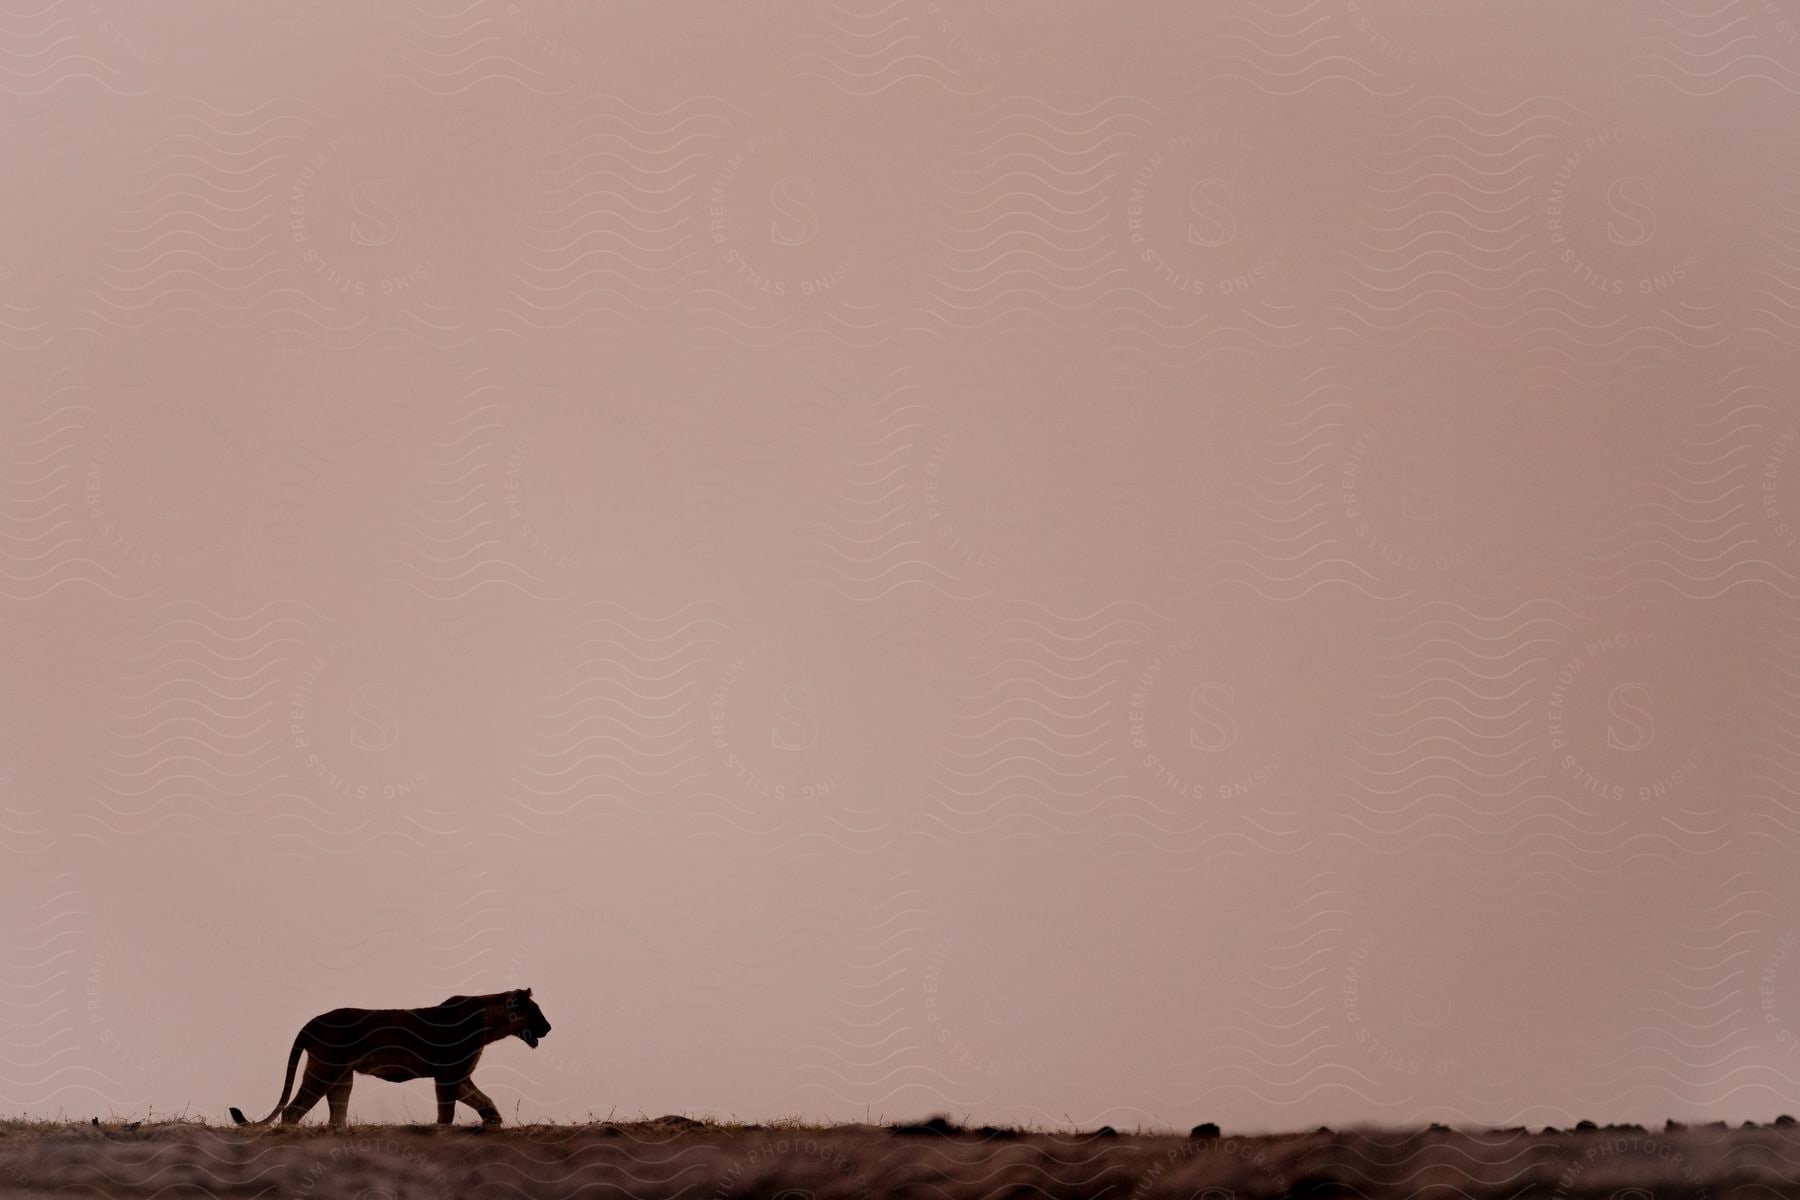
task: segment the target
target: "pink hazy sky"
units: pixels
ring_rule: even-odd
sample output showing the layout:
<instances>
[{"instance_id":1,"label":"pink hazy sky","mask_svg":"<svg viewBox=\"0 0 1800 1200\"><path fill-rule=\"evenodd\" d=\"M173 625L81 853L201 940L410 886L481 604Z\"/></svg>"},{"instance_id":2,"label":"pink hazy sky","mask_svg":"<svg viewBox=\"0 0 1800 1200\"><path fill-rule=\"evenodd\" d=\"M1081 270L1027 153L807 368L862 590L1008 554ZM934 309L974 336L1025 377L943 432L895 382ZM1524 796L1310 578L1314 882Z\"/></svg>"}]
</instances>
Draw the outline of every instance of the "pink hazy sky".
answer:
<instances>
[{"instance_id":1,"label":"pink hazy sky","mask_svg":"<svg viewBox=\"0 0 1800 1200\"><path fill-rule=\"evenodd\" d=\"M0 356L0 1111L34 1115L267 1109L295 1029L316 1012L530 986L556 1028L540 1047L496 1045L477 1076L510 1120L621 1113L900 1118L947 1110L981 1121L1272 1128L1343 1122L1763 1119L1800 1106L1800 805L1800 429L1792 345L1800 320L1800 9L1785 3L1324 0L1308 4L887 0L816 4L35 0L0 16ZM430 1119L430 1085L362 1081L352 1117Z\"/></svg>"}]
</instances>

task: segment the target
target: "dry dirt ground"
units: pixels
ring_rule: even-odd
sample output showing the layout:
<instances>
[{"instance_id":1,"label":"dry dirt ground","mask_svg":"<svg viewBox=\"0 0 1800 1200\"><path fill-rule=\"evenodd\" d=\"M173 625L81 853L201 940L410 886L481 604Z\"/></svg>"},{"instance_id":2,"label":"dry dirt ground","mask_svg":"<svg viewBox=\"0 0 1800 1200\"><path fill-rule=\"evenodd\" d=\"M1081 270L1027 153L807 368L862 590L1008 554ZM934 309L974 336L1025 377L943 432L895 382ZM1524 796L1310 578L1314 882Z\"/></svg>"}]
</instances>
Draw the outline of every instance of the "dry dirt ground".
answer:
<instances>
[{"instance_id":1,"label":"dry dirt ground","mask_svg":"<svg viewBox=\"0 0 1800 1200\"><path fill-rule=\"evenodd\" d=\"M338 1135L316 1126L256 1131L186 1122L127 1124L0 1122L0 1197L206 1197L377 1200L570 1197L808 1200L914 1197L935 1199L1226 1200L1268 1197L1541 1197L1629 1200L1800 1196L1800 1126L1645 1132L1622 1128L1566 1133L1373 1129L1259 1137L1044 1133L867 1126L783 1127L734 1126L667 1118L651 1122L521 1126L493 1129L362 1125Z\"/></svg>"}]
</instances>

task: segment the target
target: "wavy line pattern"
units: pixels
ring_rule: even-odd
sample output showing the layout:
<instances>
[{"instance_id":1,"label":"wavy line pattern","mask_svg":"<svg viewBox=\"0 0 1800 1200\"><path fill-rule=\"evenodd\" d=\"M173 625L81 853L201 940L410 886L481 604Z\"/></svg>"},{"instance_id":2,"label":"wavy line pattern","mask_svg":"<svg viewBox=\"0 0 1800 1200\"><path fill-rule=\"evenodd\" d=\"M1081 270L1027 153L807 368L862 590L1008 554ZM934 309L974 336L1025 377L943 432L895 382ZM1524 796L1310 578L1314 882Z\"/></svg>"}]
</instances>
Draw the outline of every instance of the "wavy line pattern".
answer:
<instances>
[{"instance_id":1,"label":"wavy line pattern","mask_svg":"<svg viewBox=\"0 0 1800 1200\"><path fill-rule=\"evenodd\" d=\"M508 83L538 98L567 93L569 68L582 68L600 57L591 40L598 32L588 28L552 29L549 22L541 24L517 5L476 3L439 6L410 2L394 12L383 49L376 59L383 77L430 97L451 98ZM562 5L564 25L578 10Z\"/></svg>"},{"instance_id":2,"label":"wavy line pattern","mask_svg":"<svg viewBox=\"0 0 1800 1200\"><path fill-rule=\"evenodd\" d=\"M1114 725L1136 645L1146 632L1150 616L1137 605L1119 605L1088 614L1057 613L1016 602L983 613L944 648L953 669L946 679L935 754L925 772L925 796L932 803L920 815L924 836L945 843L976 837L1058 841L1074 834L1097 846L1116 838L1145 837L1145 820L1159 834L1177 833L1182 821L1172 813L1174 829L1156 829L1158 812L1131 812L1120 803L1130 773ZM1176 852L1179 842L1163 842L1153 836L1146 840Z\"/></svg>"},{"instance_id":3,"label":"wavy line pattern","mask_svg":"<svg viewBox=\"0 0 1800 1200\"><path fill-rule=\"evenodd\" d=\"M6 601L23 604L46 599L73 585L86 584L118 596L130 586L113 566L93 556L84 536L81 485L85 465L82 432L93 411L75 401L73 384L45 392L40 398L14 409L5 445L4 491L0 493L0 578Z\"/></svg>"},{"instance_id":4,"label":"wavy line pattern","mask_svg":"<svg viewBox=\"0 0 1800 1200\"><path fill-rule=\"evenodd\" d=\"M1162 0L1112 8L1052 0L824 0L804 5L496 0L135 6L116 0L19 0L0 14L0 150L14 168L0 194L0 902L0 1100L33 1117L250 1097L299 1021L336 1003L413 1005L508 984L538 987L559 1029L544 1053L493 1052L521 1121L654 1106L755 1122L779 1115L1137 1125L1768 1119L1790 1089L1786 865L1800 846L1800 421L1790 392L1800 288L1800 159L1792 150L1800 11L1785 0ZM1459 1179L1423 1142L1368 1136L1317 1169L1344 1184L1398 1163L1429 1188ZM426 1116L425 1089L370 1083L355 1115ZM1069 1189L993 1158L993 1189ZM644 1178L692 1184L659 1150ZM484 1182L532 1184L540 1159Z\"/></svg>"},{"instance_id":5,"label":"wavy line pattern","mask_svg":"<svg viewBox=\"0 0 1800 1200\"><path fill-rule=\"evenodd\" d=\"M8 871L8 906L16 915L0 942L0 964L4 964L6 981L0 988L0 1012L4 1013L7 1035L0 1051L0 1085L5 1091L4 1103L19 1109L94 1100L142 1104L151 1095L142 1078L99 1056L79 1023L86 1008L87 979L79 947L97 919L91 899L72 872L53 870L38 871Z\"/></svg>"},{"instance_id":6,"label":"wavy line pattern","mask_svg":"<svg viewBox=\"0 0 1800 1200\"><path fill-rule=\"evenodd\" d=\"M1795 804L1796 780L1800 775L1800 738L1796 734L1791 717L1800 709L1800 632L1791 613L1784 610L1768 622L1759 672L1747 698L1740 743L1744 777L1740 786L1747 805L1743 838L1755 851L1777 857L1800 836L1800 805Z\"/></svg>"},{"instance_id":7,"label":"wavy line pattern","mask_svg":"<svg viewBox=\"0 0 1800 1200\"><path fill-rule=\"evenodd\" d=\"M494 389L469 380L461 385L453 417L445 421L417 468L417 499L394 523L393 558L384 565L384 578L416 592L426 602L441 606L461 603L485 587L514 588L541 599L556 593L544 575L511 562L504 534L500 461L505 453L508 409L493 399Z\"/></svg>"},{"instance_id":8,"label":"wavy line pattern","mask_svg":"<svg viewBox=\"0 0 1800 1200\"><path fill-rule=\"evenodd\" d=\"M1577 120L1566 101L1548 95L1491 112L1442 97L1399 105L1382 127L1382 141L1363 158L1367 175L1350 255L1353 260L1341 318L1362 339L1396 350L1428 334L1478 340L1498 353L1514 353L1544 341L1544 322L1553 314L1558 326L1581 325L1585 315L1554 304L1532 251L1540 161Z\"/></svg>"},{"instance_id":9,"label":"wavy line pattern","mask_svg":"<svg viewBox=\"0 0 1800 1200\"><path fill-rule=\"evenodd\" d=\"M238 331L269 325L295 302L285 283L283 214L277 200L281 175L295 148L315 131L316 107L298 99L282 97L243 111L225 111L206 105L172 99L149 116L158 135L138 148L139 161L123 165L138 184L121 194L98 250L92 298L82 312L84 332L111 336L157 334L205 326Z\"/></svg>"},{"instance_id":10,"label":"wavy line pattern","mask_svg":"<svg viewBox=\"0 0 1800 1200\"><path fill-rule=\"evenodd\" d=\"M1750 267L1745 289L1748 294L1742 305L1745 330L1760 332L1780 342L1792 336L1800 282L1795 270L1800 267L1800 166L1784 160L1769 191L1768 202L1771 212L1765 224L1764 240Z\"/></svg>"},{"instance_id":11,"label":"wavy line pattern","mask_svg":"<svg viewBox=\"0 0 1800 1200\"><path fill-rule=\"evenodd\" d=\"M1371 641L1368 671L1337 791L1344 833L1369 848L1420 856L1442 856L1486 870L1516 869L1536 879L1532 895L1561 921L1615 906L1620 897L1639 893L1676 903L1666 881L1697 864L1718 862L1732 848L1740 827L1714 797L1732 792L1737 769L1719 718L1684 693L1686 650L1644 623L1597 624L1561 604L1544 601L1482 611L1440 601L1379 621L1385 631Z\"/></svg>"},{"instance_id":12,"label":"wavy line pattern","mask_svg":"<svg viewBox=\"0 0 1800 1200\"><path fill-rule=\"evenodd\" d=\"M1739 86L1772 87L1791 94L1796 91L1800 25L1787 5L1760 0L1735 0L1717 5L1687 5L1671 2L1657 5L1646 23L1643 50L1629 62L1635 77L1651 78L1686 96L1713 96Z\"/></svg>"},{"instance_id":13,"label":"wavy line pattern","mask_svg":"<svg viewBox=\"0 0 1800 1200\"><path fill-rule=\"evenodd\" d=\"M1185 552L1176 559L1183 573L1183 599L1189 600L1224 583L1247 589L1264 601L1286 603L1335 584L1367 596L1391 598L1403 594L1358 547L1346 547L1336 528L1342 477L1340 454L1346 433L1355 422L1354 408L1334 390L1322 370L1294 383L1292 392L1277 392L1263 402L1268 418L1247 429L1248 478L1217 502L1215 522L1205 528L1207 540L1185 539Z\"/></svg>"},{"instance_id":14,"label":"wavy line pattern","mask_svg":"<svg viewBox=\"0 0 1800 1200\"><path fill-rule=\"evenodd\" d=\"M319 615L303 604L271 602L238 614L219 613L199 604L171 604L151 611L107 696L104 740L90 775L98 790L92 805L81 815L86 836L142 845L199 829L257 827L270 820L278 798L271 793L283 778L287 670L319 625Z\"/></svg>"},{"instance_id":15,"label":"wavy line pattern","mask_svg":"<svg viewBox=\"0 0 1800 1200\"><path fill-rule=\"evenodd\" d=\"M1327 0L1306 0L1298 4L1259 4L1213 10L1190 10L1184 14L1177 80L1187 91L1198 91L1220 81L1244 84L1265 97L1294 97L1324 87L1349 86L1366 95L1393 95L1408 85L1382 78L1390 64L1380 52L1366 57L1346 41L1356 24Z\"/></svg>"},{"instance_id":16,"label":"wavy line pattern","mask_svg":"<svg viewBox=\"0 0 1800 1200\"><path fill-rule=\"evenodd\" d=\"M1753 581L1784 595L1794 595L1794 562L1779 553L1770 561L1771 536L1778 541L1779 491L1766 490L1772 447L1781 445L1769 419L1781 404L1770 385L1751 367L1738 367L1703 383L1681 413L1661 426L1662 462L1619 496L1602 521L1595 522L1570 576L1575 585L1594 597L1650 592L1696 599L1717 597Z\"/></svg>"},{"instance_id":17,"label":"wavy line pattern","mask_svg":"<svg viewBox=\"0 0 1800 1200\"><path fill-rule=\"evenodd\" d=\"M951 150L956 183L945 199L938 228L931 236L931 269L923 284L919 318L948 338L969 330L990 338L1023 329L1041 332L1086 327L1099 317L1081 299L1117 288L1128 269L1116 252L1112 190L1143 135L1151 128L1158 111L1134 97L1106 97L1085 109L1062 110L1037 97L1019 96L967 113L966 130Z\"/></svg>"},{"instance_id":18,"label":"wavy line pattern","mask_svg":"<svg viewBox=\"0 0 1800 1200\"><path fill-rule=\"evenodd\" d=\"M807 14L803 26L792 34L784 55L772 64L768 77L787 87L816 80L836 93L861 97L884 94L893 89L931 86L962 95L971 90L958 84L955 70L931 53L916 19L909 19L907 0L837 0Z\"/></svg>"},{"instance_id":19,"label":"wavy line pattern","mask_svg":"<svg viewBox=\"0 0 1800 1200\"><path fill-rule=\"evenodd\" d=\"M1750 1111L1792 1094L1795 1075L1795 931L1790 920L1793 892L1767 857L1737 855L1731 864L1738 869L1672 922L1626 997L1616 1034L1598 1049L1604 1068L1576 1085L1590 1101L1614 1103L1626 1097L1675 1112Z\"/></svg>"},{"instance_id":20,"label":"wavy line pattern","mask_svg":"<svg viewBox=\"0 0 1800 1200\"><path fill-rule=\"evenodd\" d=\"M852 947L841 957L808 1041L796 1049L795 1061L782 1079L796 1101L809 1106L845 1107L862 1102L887 1113L908 1107L921 1092L935 1099L945 1076L918 1061L929 1033L909 1004L911 977L920 970L918 938L928 919L927 896L903 875L885 881L889 893L871 910Z\"/></svg>"},{"instance_id":21,"label":"wavy line pattern","mask_svg":"<svg viewBox=\"0 0 1800 1200\"><path fill-rule=\"evenodd\" d=\"M1252 965L1240 964L1213 984L1207 1000L1219 1019L1193 1041L1201 1051L1184 1064L1186 1079L1206 1081L1203 1091L1181 1097L1187 1107L1230 1105L1244 1096L1259 1104L1295 1103L1333 1092L1349 1092L1340 1107L1364 1114L1396 1111L1402 1105L1369 1089L1373 1080L1361 1065L1343 1054L1334 1020L1343 1000L1330 956L1333 939L1341 938L1349 923L1348 896L1315 872L1296 889L1295 897L1277 908L1272 937Z\"/></svg>"},{"instance_id":22,"label":"wavy line pattern","mask_svg":"<svg viewBox=\"0 0 1800 1200\"><path fill-rule=\"evenodd\" d=\"M870 385L871 402L865 406L825 404L817 422L795 426L815 434L795 449L802 459L816 462L830 455L832 467L825 475L831 491L796 528L802 540L794 556L796 583L816 583L840 598L870 606L921 588L936 596L967 595L972 589L953 564L946 566L936 544L932 502L921 493L931 486L919 468L932 432L928 392L903 369L895 369ZM738 463L755 448L746 446L731 455Z\"/></svg>"},{"instance_id":23,"label":"wavy line pattern","mask_svg":"<svg viewBox=\"0 0 1800 1200\"><path fill-rule=\"evenodd\" d=\"M1383 631L1371 649L1368 679L1354 715L1352 746L1339 781L1343 818L1353 837L1414 854L1436 849L1522 860L1533 840L1548 842L1553 852L1601 831L1582 827L1544 787L1539 685L1570 630L1570 613L1552 604L1536 604L1505 612L1479 613L1440 601L1382 621Z\"/></svg>"},{"instance_id":24,"label":"wavy line pattern","mask_svg":"<svg viewBox=\"0 0 1800 1200\"><path fill-rule=\"evenodd\" d=\"M162 51L121 28L116 28L102 4L80 5L47 0L42 5L10 8L0 29L0 88L28 103L44 98L57 99L65 92L98 89L117 97L138 98L153 91L147 68L162 65Z\"/></svg>"},{"instance_id":25,"label":"wavy line pattern","mask_svg":"<svg viewBox=\"0 0 1800 1200\"><path fill-rule=\"evenodd\" d=\"M722 103L705 97L688 100L661 111L636 109L611 97L595 97L540 134L539 164L523 194L524 244L504 289L508 298L501 312L526 335L559 332L572 326L623 329L668 325L686 315L686 295L704 275L706 209L695 201L694 185L731 123Z\"/></svg>"},{"instance_id":26,"label":"wavy line pattern","mask_svg":"<svg viewBox=\"0 0 1800 1200\"><path fill-rule=\"evenodd\" d=\"M701 604L660 616L639 615L615 605L591 603L533 667L534 702L520 717L521 755L507 787L512 797L501 827L529 845L595 822L632 828L635 822L665 817L701 799L695 790L710 775L705 710L717 649L730 635L729 613Z\"/></svg>"}]
</instances>

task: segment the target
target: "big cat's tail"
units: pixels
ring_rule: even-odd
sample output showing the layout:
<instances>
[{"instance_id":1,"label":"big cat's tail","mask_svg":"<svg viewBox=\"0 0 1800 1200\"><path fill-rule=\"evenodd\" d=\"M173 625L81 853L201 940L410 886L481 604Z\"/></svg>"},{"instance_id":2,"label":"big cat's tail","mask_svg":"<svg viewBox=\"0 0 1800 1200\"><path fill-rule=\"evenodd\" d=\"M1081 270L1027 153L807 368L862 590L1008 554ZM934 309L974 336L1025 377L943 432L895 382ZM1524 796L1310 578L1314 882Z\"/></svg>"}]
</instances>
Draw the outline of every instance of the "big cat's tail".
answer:
<instances>
[{"instance_id":1,"label":"big cat's tail","mask_svg":"<svg viewBox=\"0 0 1800 1200\"><path fill-rule=\"evenodd\" d=\"M287 1062L286 1073L280 1097L274 1109L269 1115L258 1121L249 1121L238 1107L231 1107L229 1111L234 1123L241 1125L265 1125L274 1119L288 1103L296 1072L297 1064L305 1044L307 1031L304 1026L295 1039Z\"/></svg>"}]
</instances>

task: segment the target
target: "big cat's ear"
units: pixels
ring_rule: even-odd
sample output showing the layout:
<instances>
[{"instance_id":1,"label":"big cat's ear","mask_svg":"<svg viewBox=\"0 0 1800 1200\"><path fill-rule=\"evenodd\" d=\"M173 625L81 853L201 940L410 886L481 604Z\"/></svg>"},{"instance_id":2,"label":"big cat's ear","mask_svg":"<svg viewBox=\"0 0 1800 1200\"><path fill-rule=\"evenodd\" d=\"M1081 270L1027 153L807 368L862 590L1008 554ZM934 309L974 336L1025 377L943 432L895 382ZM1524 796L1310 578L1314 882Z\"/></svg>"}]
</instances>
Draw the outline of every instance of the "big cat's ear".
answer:
<instances>
[{"instance_id":1,"label":"big cat's ear","mask_svg":"<svg viewBox=\"0 0 1800 1200\"><path fill-rule=\"evenodd\" d=\"M528 987L529 988L524 989L524 995L526 998L530 998L532 994L532 989Z\"/></svg>"}]
</instances>

